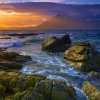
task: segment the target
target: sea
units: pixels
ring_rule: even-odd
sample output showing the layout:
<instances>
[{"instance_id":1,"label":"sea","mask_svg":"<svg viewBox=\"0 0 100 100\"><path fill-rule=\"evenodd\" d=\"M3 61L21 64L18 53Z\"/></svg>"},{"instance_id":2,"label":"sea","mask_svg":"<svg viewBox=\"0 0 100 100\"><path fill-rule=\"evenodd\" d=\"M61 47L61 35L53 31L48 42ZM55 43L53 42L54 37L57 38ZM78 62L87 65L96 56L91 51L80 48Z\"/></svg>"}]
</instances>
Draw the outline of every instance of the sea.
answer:
<instances>
[{"instance_id":1,"label":"sea","mask_svg":"<svg viewBox=\"0 0 100 100\"><path fill-rule=\"evenodd\" d=\"M43 41L44 40L49 37L53 36L60 37L66 34L69 34L70 37L72 42L80 42L87 41L91 43L95 42L96 44L95 49L99 51L100 53L100 31L85 31L79 30L81 31L73 31L59 30L50 31L52 30L44 31L37 30L35 31L32 30L28 31L0 31L0 49L4 49L8 52L17 52L22 55L28 55L32 57L32 61L26 62L27 63L22 63L24 68L20 69L20 72L28 74L41 74L47 76L47 78L60 80L64 81L68 84L71 84L76 90L76 92L78 100L89 100L87 96L82 92L81 87L82 89L82 84L86 81L88 81L94 85L98 87L100 87L100 79L92 79L88 77L88 72L82 72L76 69L71 65L66 62L63 58L63 56L64 52L56 53L47 53L47 52L42 50L42 46L41 45ZM8 36L8 34L26 34L30 33L34 33L39 35L29 36L27 36L23 38L21 38L17 36Z\"/></svg>"}]
</instances>

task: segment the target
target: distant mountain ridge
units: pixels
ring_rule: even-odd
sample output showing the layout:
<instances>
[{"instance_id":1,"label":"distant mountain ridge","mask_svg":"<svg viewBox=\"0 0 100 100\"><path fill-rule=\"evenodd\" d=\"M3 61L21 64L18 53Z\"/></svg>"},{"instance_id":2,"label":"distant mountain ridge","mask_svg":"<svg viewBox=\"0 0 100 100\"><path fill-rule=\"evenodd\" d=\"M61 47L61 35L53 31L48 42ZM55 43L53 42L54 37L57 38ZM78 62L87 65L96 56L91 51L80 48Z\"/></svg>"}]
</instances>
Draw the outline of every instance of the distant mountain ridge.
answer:
<instances>
[{"instance_id":1,"label":"distant mountain ridge","mask_svg":"<svg viewBox=\"0 0 100 100\"><path fill-rule=\"evenodd\" d=\"M97 21L87 21L75 19L73 19L70 17L65 17L60 14L57 14L57 15L46 21L40 25L33 28L33 29L40 30L100 30L100 20L99 22Z\"/></svg>"}]
</instances>

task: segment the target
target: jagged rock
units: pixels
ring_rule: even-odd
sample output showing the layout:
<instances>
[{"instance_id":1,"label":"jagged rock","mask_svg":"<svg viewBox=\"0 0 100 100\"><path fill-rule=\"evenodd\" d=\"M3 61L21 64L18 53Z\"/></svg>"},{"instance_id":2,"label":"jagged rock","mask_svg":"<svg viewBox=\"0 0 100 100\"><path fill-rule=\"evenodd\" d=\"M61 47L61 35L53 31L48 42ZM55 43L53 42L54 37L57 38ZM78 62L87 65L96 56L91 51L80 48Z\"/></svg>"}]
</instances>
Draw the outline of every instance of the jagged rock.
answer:
<instances>
[{"instance_id":1,"label":"jagged rock","mask_svg":"<svg viewBox=\"0 0 100 100\"><path fill-rule=\"evenodd\" d=\"M99 79L100 77L100 73L93 71L92 71L87 75L90 77L95 79Z\"/></svg>"},{"instance_id":2,"label":"jagged rock","mask_svg":"<svg viewBox=\"0 0 100 100\"><path fill-rule=\"evenodd\" d=\"M66 44L70 45L71 44L71 40L68 34L65 35L60 38L60 42L61 42L66 45Z\"/></svg>"},{"instance_id":3,"label":"jagged rock","mask_svg":"<svg viewBox=\"0 0 100 100\"><path fill-rule=\"evenodd\" d=\"M88 81L84 82L82 89L83 91L90 100L100 100L100 93L99 89L88 82L86 82Z\"/></svg>"},{"instance_id":4,"label":"jagged rock","mask_svg":"<svg viewBox=\"0 0 100 100\"><path fill-rule=\"evenodd\" d=\"M69 35L66 35L61 38L60 39L54 36L49 38L48 38L42 42L42 49L45 50L49 51L50 52L62 52L68 49L68 46L65 45L70 45L71 43L71 41Z\"/></svg>"},{"instance_id":5,"label":"jagged rock","mask_svg":"<svg viewBox=\"0 0 100 100\"><path fill-rule=\"evenodd\" d=\"M72 44L71 48L70 49L65 51L64 55L64 59L66 59L66 60L77 68L83 71L85 71L98 70L100 67L100 53L92 48L91 44L87 42L82 42L84 43L80 42L82 43L76 43Z\"/></svg>"}]
</instances>

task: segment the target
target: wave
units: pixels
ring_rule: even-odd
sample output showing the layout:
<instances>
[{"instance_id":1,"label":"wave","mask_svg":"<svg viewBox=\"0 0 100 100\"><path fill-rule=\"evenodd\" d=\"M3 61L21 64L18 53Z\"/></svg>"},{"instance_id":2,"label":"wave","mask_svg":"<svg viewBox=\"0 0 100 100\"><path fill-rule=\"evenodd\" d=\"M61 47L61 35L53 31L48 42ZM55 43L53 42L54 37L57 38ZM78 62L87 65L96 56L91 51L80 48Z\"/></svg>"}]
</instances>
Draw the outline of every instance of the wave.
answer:
<instances>
[{"instance_id":1,"label":"wave","mask_svg":"<svg viewBox=\"0 0 100 100\"><path fill-rule=\"evenodd\" d=\"M22 42L18 41L13 41L15 42L10 42L0 43L0 48L5 48L16 47L20 47L24 44Z\"/></svg>"}]
</instances>

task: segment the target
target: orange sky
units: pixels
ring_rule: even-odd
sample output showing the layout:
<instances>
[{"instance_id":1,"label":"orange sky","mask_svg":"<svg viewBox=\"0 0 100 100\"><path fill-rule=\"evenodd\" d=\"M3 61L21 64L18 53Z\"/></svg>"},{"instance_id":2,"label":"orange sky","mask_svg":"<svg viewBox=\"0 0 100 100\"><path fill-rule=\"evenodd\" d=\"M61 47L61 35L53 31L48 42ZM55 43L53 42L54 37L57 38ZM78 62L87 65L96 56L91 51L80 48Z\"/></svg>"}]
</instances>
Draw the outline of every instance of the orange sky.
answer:
<instances>
[{"instance_id":1,"label":"orange sky","mask_svg":"<svg viewBox=\"0 0 100 100\"><path fill-rule=\"evenodd\" d=\"M0 10L0 29L1 31L3 27L3 29L7 28L5 29L10 29L14 27L32 27L36 26L40 24L48 19L48 17L43 15L39 15L28 13L19 13L11 11L8 11L8 12Z\"/></svg>"}]
</instances>

